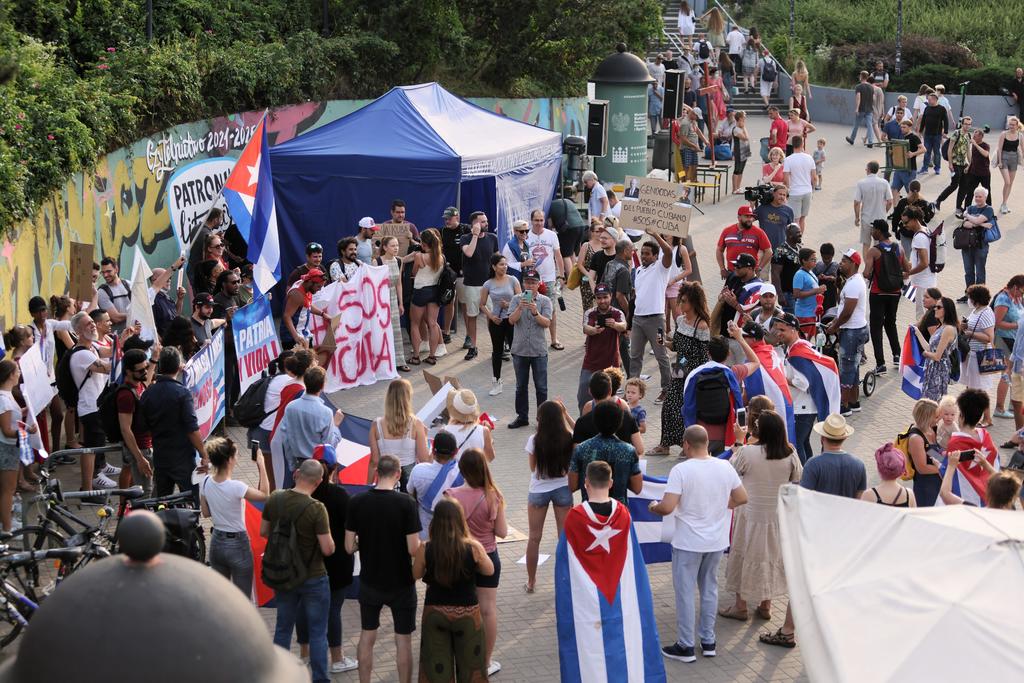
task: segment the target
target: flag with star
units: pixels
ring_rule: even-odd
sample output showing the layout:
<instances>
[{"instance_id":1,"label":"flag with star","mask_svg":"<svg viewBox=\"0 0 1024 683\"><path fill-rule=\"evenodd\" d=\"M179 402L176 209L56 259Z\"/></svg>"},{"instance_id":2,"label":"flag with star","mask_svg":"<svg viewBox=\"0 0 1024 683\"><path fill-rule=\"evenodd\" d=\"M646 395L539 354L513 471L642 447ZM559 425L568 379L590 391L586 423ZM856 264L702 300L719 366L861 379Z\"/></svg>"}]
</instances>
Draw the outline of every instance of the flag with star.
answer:
<instances>
[{"instance_id":1,"label":"flag with star","mask_svg":"<svg viewBox=\"0 0 1024 683\"><path fill-rule=\"evenodd\" d=\"M570 509L556 552L555 579L556 618L560 661L561 681L571 683L608 681L657 682L666 680L654 613L652 596L643 555L633 530L629 510L613 499L608 517L596 513L587 501Z\"/></svg>"},{"instance_id":2,"label":"flag with star","mask_svg":"<svg viewBox=\"0 0 1024 683\"><path fill-rule=\"evenodd\" d=\"M961 497L964 501L979 506L987 506L986 488L989 477L987 469L975 461L956 463L957 470L952 483L952 492ZM982 428L977 428L972 431L958 431L951 436L946 448L946 452L974 450L981 457L985 458L997 471L1000 467L998 452L988 431ZM946 469L950 464L947 458L940 467L940 473L944 475ZM936 502L937 507L942 505L941 497Z\"/></svg>"},{"instance_id":3,"label":"flag with star","mask_svg":"<svg viewBox=\"0 0 1024 683\"><path fill-rule=\"evenodd\" d=\"M235 165L222 191L231 215L248 246L246 258L253 264L254 285L257 291L256 295L265 294L281 279L280 247L269 153L264 115Z\"/></svg>"}]
</instances>

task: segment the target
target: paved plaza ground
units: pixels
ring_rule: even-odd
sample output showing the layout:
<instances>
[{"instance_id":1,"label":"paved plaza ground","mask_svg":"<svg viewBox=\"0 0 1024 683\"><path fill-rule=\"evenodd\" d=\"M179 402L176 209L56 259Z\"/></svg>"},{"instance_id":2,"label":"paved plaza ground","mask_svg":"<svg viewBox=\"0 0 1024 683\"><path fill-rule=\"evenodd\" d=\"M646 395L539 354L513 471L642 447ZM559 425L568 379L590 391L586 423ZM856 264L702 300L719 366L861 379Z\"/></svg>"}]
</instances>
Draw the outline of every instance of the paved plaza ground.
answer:
<instances>
[{"instance_id":1,"label":"paved plaza ground","mask_svg":"<svg viewBox=\"0 0 1024 683\"><path fill-rule=\"evenodd\" d=\"M472 362L463 361L464 352L456 348L432 369L438 374L457 375L463 386L474 390L484 410L499 420L493 436L497 455L492 468L507 501L508 521L522 540L498 544L503 567L498 603L500 625L495 654L504 667L496 680L529 682L557 680L559 674L553 598L553 558L539 568L535 594L524 593L525 566L515 564L525 553L527 525L526 502L529 472L523 447L533 428L510 430L505 426L513 418L514 378L510 362L504 366L505 392L496 398L487 396L491 380L489 338L479 335L480 355ZM758 632L781 625L786 601L775 602L771 624L754 620L747 623L718 619L718 657L687 664L666 660L669 680L712 681L780 681L807 680L799 648L788 650L761 645L757 639ZM858 246L858 231L853 225L852 198L854 183L864 175L865 164L872 159L883 162L882 150L848 146L843 139L850 131L844 127L822 124L814 136L828 139L823 189L815 193L804 242L814 248L830 240L839 251ZM873 459L874 450L908 424L913 401L900 390L897 375L891 369L872 397L862 401L864 411L849 418L857 432L847 441L848 450L866 462L870 486L879 482ZM564 292L568 310L558 315L559 336L567 349L551 352L549 359L549 396L573 405L582 357L581 302L577 292ZM701 204L706 216L694 215L692 233L709 298L716 297L721 285L714 259L714 249L720 229L733 222L740 197L725 197L719 204ZM1014 212L1000 219L1004 239L993 245L988 264L988 280L993 293L1022 268L1024 248L1021 226L1024 210L1019 193L1008 202ZM669 563L648 566L662 643L671 643L675 633L674 597ZM330 398L342 409L370 419L382 405L387 383L336 393ZM396 680L389 616L383 619L375 660L375 680ZM657 369L652 356L646 354L644 371L654 375L647 402L649 418L645 442L648 448L658 443L660 408L651 402L657 394ZM955 298L963 291L963 267L958 253L949 246L946 270L938 276L941 289ZM346 654L354 655L359 627L357 604L346 604L343 610ZM948 170L940 177L929 175L921 178L925 197L932 200L948 182ZM664 476L678 460L677 456L648 458L648 472ZM426 401L430 393L419 371L405 376L413 382L417 408ZM553 553L556 541L553 515L549 515L541 553ZM1011 420L997 420L993 430L996 444L1011 435ZM902 331L912 321L913 305L903 300L899 320ZM767 119L751 120L753 139L767 134ZM937 220L953 221L951 199ZM748 184L759 172L752 158L746 173ZM260 610L270 630L274 622L273 610ZM993 186L997 199L1003 183L994 169ZM335 675L334 681L356 680L354 672ZM244 474L255 483L254 473L246 462ZM719 600L726 605L733 597L723 591ZM414 636L414 657L418 657L419 635ZM987 141L994 146L997 136L994 132Z\"/></svg>"}]
</instances>

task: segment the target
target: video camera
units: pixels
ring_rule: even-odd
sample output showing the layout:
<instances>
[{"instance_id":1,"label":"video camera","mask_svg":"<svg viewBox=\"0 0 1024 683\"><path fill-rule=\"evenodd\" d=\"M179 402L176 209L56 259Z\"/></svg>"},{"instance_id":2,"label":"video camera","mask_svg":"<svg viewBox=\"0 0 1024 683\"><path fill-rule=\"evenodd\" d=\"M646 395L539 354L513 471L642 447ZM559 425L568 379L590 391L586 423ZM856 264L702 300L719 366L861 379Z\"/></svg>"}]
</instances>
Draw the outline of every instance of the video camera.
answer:
<instances>
[{"instance_id":1,"label":"video camera","mask_svg":"<svg viewBox=\"0 0 1024 683\"><path fill-rule=\"evenodd\" d=\"M744 199L750 202L755 202L757 206L768 204L772 203L775 187L771 184L760 184L755 186L749 186L744 188Z\"/></svg>"}]
</instances>

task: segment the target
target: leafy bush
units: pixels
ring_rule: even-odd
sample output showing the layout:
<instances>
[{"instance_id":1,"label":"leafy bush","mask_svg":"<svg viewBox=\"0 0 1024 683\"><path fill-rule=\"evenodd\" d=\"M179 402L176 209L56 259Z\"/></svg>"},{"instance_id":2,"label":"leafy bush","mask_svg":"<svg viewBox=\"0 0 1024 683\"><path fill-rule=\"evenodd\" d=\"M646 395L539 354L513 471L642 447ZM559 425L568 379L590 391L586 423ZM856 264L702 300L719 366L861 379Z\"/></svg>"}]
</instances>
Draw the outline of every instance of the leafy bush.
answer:
<instances>
[{"instance_id":1,"label":"leafy bush","mask_svg":"<svg viewBox=\"0 0 1024 683\"><path fill-rule=\"evenodd\" d=\"M981 67L973 69L958 69L943 65L930 65L913 69L891 80L891 89L907 92L916 92L921 84L935 85L940 83L945 85L947 93L959 93L959 83L969 81L968 95L1000 95L999 89L1007 86L1009 80L1005 69L990 67Z\"/></svg>"}]
</instances>

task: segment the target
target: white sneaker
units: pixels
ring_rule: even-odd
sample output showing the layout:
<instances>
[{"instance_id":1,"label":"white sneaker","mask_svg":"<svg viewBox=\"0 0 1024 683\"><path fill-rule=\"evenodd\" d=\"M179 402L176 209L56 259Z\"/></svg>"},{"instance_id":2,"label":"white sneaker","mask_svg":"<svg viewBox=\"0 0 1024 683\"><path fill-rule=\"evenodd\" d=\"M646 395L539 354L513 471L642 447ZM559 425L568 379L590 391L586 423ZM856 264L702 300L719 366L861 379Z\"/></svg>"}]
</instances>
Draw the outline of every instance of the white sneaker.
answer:
<instances>
[{"instance_id":1,"label":"white sneaker","mask_svg":"<svg viewBox=\"0 0 1024 683\"><path fill-rule=\"evenodd\" d=\"M106 464L105 468L100 472L104 475L111 478L118 477L121 472L121 468L119 468L110 464Z\"/></svg>"},{"instance_id":2,"label":"white sneaker","mask_svg":"<svg viewBox=\"0 0 1024 683\"><path fill-rule=\"evenodd\" d=\"M487 669L487 676L490 677L498 673L502 668L500 663L496 660L492 660L489 665Z\"/></svg>"},{"instance_id":3,"label":"white sneaker","mask_svg":"<svg viewBox=\"0 0 1024 683\"><path fill-rule=\"evenodd\" d=\"M116 482L110 479L102 472L96 475L92 483L94 489L109 489L116 488Z\"/></svg>"},{"instance_id":4,"label":"white sneaker","mask_svg":"<svg viewBox=\"0 0 1024 683\"><path fill-rule=\"evenodd\" d=\"M435 358L440 358L448 354L448 352L444 343L438 344L435 354Z\"/></svg>"},{"instance_id":5,"label":"white sneaker","mask_svg":"<svg viewBox=\"0 0 1024 683\"><path fill-rule=\"evenodd\" d=\"M501 379L494 379L492 382L492 389L487 393L491 396L496 396L502 393L503 389L503 384Z\"/></svg>"},{"instance_id":6,"label":"white sneaker","mask_svg":"<svg viewBox=\"0 0 1024 683\"><path fill-rule=\"evenodd\" d=\"M651 375L649 374L641 374L640 373L639 378L645 382L649 381L651 379Z\"/></svg>"},{"instance_id":7,"label":"white sneaker","mask_svg":"<svg viewBox=\"0 0 1024 683\"><path fill-rule=\"evenodd\" d=\"M422 340L419 349L419 353L429 353L429 342L426 340Z\"/></svg>"},{"instance_id":8,"label":"white sneaker","mask_svg":"<svg viewBox=\"0 0 1024 683\"><path fill-rule=\"evenodd\" d=\"M356 659L349 657L345 657L340 661L331 663L330 668L330 673L339 673L354 670L358 668L358 663Z\"/></svg>"}]
</instances>

